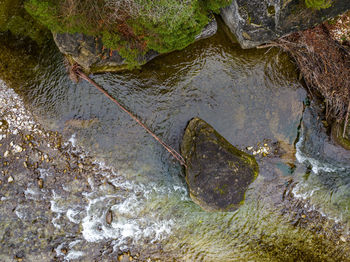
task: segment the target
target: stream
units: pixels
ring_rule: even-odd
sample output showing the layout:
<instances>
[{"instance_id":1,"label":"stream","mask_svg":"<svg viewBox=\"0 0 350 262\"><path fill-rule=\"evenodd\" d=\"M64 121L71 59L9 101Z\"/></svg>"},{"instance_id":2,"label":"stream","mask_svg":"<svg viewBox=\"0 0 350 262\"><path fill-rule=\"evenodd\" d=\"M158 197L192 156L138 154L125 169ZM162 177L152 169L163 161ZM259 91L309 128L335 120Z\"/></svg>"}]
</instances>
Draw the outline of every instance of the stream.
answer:
<instances>
[{"instance_id":1,"label":"stream","mask_svg":"<svg viewBox=\"0 0 350 262\"><path fill-rule=\"evenodd\" d=\"M23 228L31 228L33 223L27 214L46 208L43 212L52 218L36 227L48 227L49 233L41 247L29 249L30 239L26 236L17 239L3 234L1 242L0 260L10 261L19 249L29 262L44 252L44 261L114 261L126 254L141 261L350 261L349 235L350 211L350 153L335 145L330 140L318 114L320 105L313 101L309 106L306 89L298 78L297 69L288 56L277 49L261 50L244 50L234 44L221 26L215 36L195 43L183 50L160 56L139 69L128 72L99 74L90 76L137 116L165 141L178 150L186 124L194 117L200 117L211 125L232 144L256 157L260 170L259 176L249 188L244 205L235 212L205 212L190 199L184 178L184 171L171 155L128 116L86 82L74 83L69 79L63 57L52 42L42 48L17 45L13 48L10 37L0 42L0 52L6 52L17 65L9 65L9 74L0 71L0 78L4 80L2 91L25 106L45 130L57 131L68 146L66 151L87 166L85 175L70 179L63 174L54 181L55 172L48 168L41 168L40 177L45 181L51 179L50 189L36 189L30 179L15 190L24 191L21 203L15 203L18 215L0 215L0 232L11 231L20 224ZM0 203L4 208L7 199L3 197ZM46 207L40 206L42 200Z\"/></svg>"}]
</instances>

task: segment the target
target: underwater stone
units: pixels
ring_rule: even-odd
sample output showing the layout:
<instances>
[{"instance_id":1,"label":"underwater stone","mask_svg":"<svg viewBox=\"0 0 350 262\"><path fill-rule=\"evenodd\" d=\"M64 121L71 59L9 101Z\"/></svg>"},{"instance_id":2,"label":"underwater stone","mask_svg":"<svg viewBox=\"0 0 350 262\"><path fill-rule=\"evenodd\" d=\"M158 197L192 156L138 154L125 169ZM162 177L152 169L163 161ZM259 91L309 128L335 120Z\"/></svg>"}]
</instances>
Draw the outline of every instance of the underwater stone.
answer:
<instances>
[{"instance_id":1,"label":"underwater stone","mask_svg":"<svg viewBox=\"0 0 350 262\"><path fill-rule=\"evenodd\" d=\"M189 123L185 131L181 147L181 152L186 161L187 166L186 171L186 179L192 200L207 211L235 211L244 201L245 197L245 193L251 183L254 181L258 174L258 167L255 158L241 151L233 146L207 123L199 118L194 118Z\"/></svg>"}]
</instances>

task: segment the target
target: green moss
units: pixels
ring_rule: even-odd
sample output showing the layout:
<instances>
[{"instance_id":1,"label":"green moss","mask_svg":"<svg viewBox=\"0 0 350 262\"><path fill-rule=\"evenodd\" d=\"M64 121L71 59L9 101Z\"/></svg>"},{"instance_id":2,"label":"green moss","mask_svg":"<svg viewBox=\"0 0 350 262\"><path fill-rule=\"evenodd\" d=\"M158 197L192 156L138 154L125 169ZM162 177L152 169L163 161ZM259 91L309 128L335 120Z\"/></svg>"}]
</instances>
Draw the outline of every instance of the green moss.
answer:
<instances>
[{"instance_id":1,"label":"green moss","mask_svg":"<svg viewBox=\"0 0 350 262\"><path fill-rule=\"evenodd\" d=\"M232 0L207 0L205 1L206 5L206 8L209 10L213 11L215 13L219 13L221 8L228 6L232 3Z\"/></svg>"},{"instance_id":2,"label":"green moss","mask_svg":"<svg viewBox=\"0 0 350 262\"><path fill-rule=\"evenodd\" d=\"M175 50L179 50L184 48L195 41L195 36L198 35L209 21L210 12L219 12L219 9L230 4L232 0L191 0L187 1L169 0L159 0L156 2L149 0L134 0L129 2L133 5L138 7L136 13L125 15L124 21L116 21L111 24L108 12L97 22L84 16L84 9L81 13L66 14L62 12L62 3L52 0L27 0L25 4L25 9L36 19L52 31L58 33L74 33L78 32L102 38L104 46L113 50L117 50L130 68L136 67L144 63L143 56L147 51L152 50L162 53L166 53ZM82 0L74 0L77 4L82 3Z\"/></svg>"},{"instance_id":3,"label":"green moss","mask_svg":"<svg viewBox=\"0 0 350 262\"><path fill-rule=\"evenodd\" d=\"M9 30L13 35L19 36L30 37L38 43L42 43L46 40L49 35L48 29L46 29L33 19L24 9L22 0L0 0L0 31L4 32Z\"/></svg>"},{"instance_id":4,"label":"green moss","mask_svg":"<svg viewBox=\"0 0 350 262\"><path fill-rule=\"evenodd\" d=\"M95 33L96 26L87 22L88 18L81 15L75 15L71 16L60 13L60 5L59 1L50 0L46 1L38 0L27 0L24 5L26 11L33 17L53 32L60 33L75 33L80 32L89 35L94 35Z\"/></svg>"},{"instance_id":5,"label":"green moss","mask_svg":"<svg viewBox=\"0 0 350 262\"><path fill-rule=\"evenodd\" d=\"M270 5L269 7L268 5L267 11L269 15L274 16L276 12L275 9L276 8L272 5Z\"/></svg>"},{"instance_id":6,"label":"green moss","mask_svg":"<svg viewBox=\"0 0 350 262\"><path fill-rule=\"evenodd\" d=\"M332 0L305 0L305 3L307 8L311 8L317 10L329 8L332 4Z\"/></svg>"}]
</instances>

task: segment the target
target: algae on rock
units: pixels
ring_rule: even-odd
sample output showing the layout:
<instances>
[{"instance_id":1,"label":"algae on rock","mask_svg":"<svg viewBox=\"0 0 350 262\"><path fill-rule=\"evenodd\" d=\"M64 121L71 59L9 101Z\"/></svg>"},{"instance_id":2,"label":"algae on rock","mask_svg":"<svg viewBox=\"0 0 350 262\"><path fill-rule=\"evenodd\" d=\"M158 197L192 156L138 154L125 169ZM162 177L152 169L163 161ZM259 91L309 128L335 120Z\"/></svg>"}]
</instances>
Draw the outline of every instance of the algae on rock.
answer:
<instances>
[{"instance_id":1,"label":"algae on rock","mask_svg":"<svg viewBox=\"0 0 350 262\"><path fill-rule=\"evenodd\" d=\"M258 174L258 166L254 158L246 153L241 151L233 146L207 123L199 118L194 118L189 122L184 135L181 147L181 152L185 159L187 164L186 173L186 181L189 187L190 195L194 202L201 206L204 210L211 211L232 211L237 209L240 205L244 203L245 194L250 184L254 181Z\"/></svg>"}]
</instances>

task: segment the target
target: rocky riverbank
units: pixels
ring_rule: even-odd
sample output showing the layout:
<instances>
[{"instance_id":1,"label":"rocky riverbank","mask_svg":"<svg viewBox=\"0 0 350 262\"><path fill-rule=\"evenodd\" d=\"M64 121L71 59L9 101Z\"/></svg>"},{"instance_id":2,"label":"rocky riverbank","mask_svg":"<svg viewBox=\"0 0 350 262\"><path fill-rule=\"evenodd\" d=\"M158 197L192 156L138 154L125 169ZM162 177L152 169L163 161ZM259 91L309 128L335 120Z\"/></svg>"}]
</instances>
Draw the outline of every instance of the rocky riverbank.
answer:
<instances>
[{"instance_id":1,"label":"rocky riverbank","mask_svg":"<svg viewBox=\"0 0 350 262\"><path fill-rule=\"evenodd\" d=\"M89 234L81 223L89 217L89 194L96 188L103 188L104 193L118 191L122 196L122 180L119 179L120 186L118 187L107 182L106 177L118 177L112 169L103 167L85 153L76 149L74 145L74 138L65 142L60 134L44 130L34 119L32 115L25 108L22 101L14 91L6 87L4 82L0 81L0 195L0 230L1 234L0 243L0 261L64 261L94 259L109 259L110 254L114 255L116 261L138 261L138 253L125 253L106 249L102 255L100 250L105 249L103 244L87 242L81 234ZM102 216L102 224L111 225L114 216L110 213ZM146 259L147 255L142 257L142 261Z\"/></svg>"}]
</instances>

